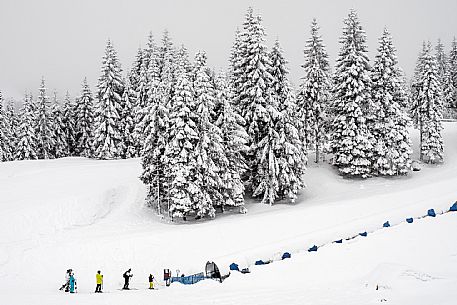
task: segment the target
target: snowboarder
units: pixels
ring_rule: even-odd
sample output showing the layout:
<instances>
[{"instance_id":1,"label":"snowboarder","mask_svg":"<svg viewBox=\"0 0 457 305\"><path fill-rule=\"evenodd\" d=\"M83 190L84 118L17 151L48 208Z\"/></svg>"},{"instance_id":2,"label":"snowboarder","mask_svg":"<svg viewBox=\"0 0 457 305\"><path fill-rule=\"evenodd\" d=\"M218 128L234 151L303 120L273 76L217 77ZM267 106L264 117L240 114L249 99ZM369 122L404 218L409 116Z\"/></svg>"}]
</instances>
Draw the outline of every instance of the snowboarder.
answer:
<instances>
[{"instance_id":1,"label":"snowboarder","mask_svg":"<svg viewBox=\"0 0 457 305\"><path fill-rule=\"evenodd\" d=\"M75 293L76 285L76 280L74 276L74 273L72 272L71 271L69 279L70 293Z\"/></svg>"},{"instance_id":2,"label":"snowboarder","mask_svg":"<svg viewBox=\"0 0 457 305\"><path fill-rule=\"evenodd\" d=\"M149 289L154 289L153 285L154 277L151 273L149 276Z\"/></svg>"},{"instance_id":3,"label":"snowboarder","mask_svg":"<svg viewBox=\"0 0 457 305\"><path fill-rule=\"evenodd\" d=\"M70 280L70 276L72 272L72 269L67 269L65 276L65 282L61 287L59 290L64 290L65 288L65 292L69 292Z\"/></svg>"},{"instance_id":4,"label":"snowboarder","mask_svg":"<svg viewBox=\"0 0 457 305\"><path fill-rule=\"evenodd\" d=\"M102 293L103 277L103 275L101 275L101 271L99 270L98 269L96 276L96 288L95 293Z\"/></svg>"},{"instance_id":5,"label":"snowboarder","mask_svg":"<svg viewBox=\"0 0 457 305\"><path fill-rule=\"evenodd\" d=\"M124 280L124 285L123 289L129 290L127 289L129 289L128 285L129 287L129 282L130 278L134 275L132 274L131 273L131 269L129 269L123 274Z\"/></svg>"}]
</instances>

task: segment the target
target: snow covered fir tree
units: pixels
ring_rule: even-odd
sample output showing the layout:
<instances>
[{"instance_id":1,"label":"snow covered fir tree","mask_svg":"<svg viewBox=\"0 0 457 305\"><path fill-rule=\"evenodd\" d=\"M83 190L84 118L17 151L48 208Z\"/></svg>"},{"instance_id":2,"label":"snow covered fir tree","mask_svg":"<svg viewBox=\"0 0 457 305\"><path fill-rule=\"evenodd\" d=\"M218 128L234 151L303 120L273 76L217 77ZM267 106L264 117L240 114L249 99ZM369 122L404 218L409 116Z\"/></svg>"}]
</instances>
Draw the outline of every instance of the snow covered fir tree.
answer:
<instances>
[{"instance_id":1,"label":"snow covered fir tree","mask_svg":"<svg viewBox=\"0 0 457 305\"><path fill-rule=\"evenodd\" d=\"M124 85L121 74L121 69L116 52L110 40L108 40L102 63L102 71L99 79L97 97L95 108L95 120L93 146L95 159L116 159L122 156L124 149L122 141L122 127L120 114L122 113L122 98Z\"/></svg>"},{"instance_id":2,"label":"snow covered fir tree","mask_svg":"<svg viewBox=\"0 0 457 305\"><path fill-rule=\"evenodd\" d=\"M330 100L331 84L330 67L328 57L323 41L319 33L319 27L315 18L311 26L311 36L307 41L304 52L305 58L305 62L303 66L305 75L302 79L297 98L297 105L298 119L300 123L300 138L305 149L309 149L312 145L315 152L315 162L318 164L321 158L321 154L326 152L325 149L328 143L328 134L330 119L328 112L330 108L329 106Z\"/></svg>"},{"instance_id":3,"label":"snow covered fir tree","mask_svg":"<svg viewBox=\"0 0 457 305\"><path fill-rule=\"evenodd\" d=\"M39 159L48 159L53 157L52 153L52 149L55 144L52 135L52 120L51 115L49 98L47 95L44 78L43 78L40 86L38 98L36 104L35 114L36 124L36 131L37 143L36 152Z\"/></svg>"},{"instance_id":4,"label":"snow covered fir tree","mask_svg":"<svg viewBox=\"0 0 457 305\"><path fill-rule=\"evenodd\" d=\"M375 114L373 126L371 131L374 139L373 170L373 174L389 176L407 174L411 166L411 142L408 130L410 120L407 114L401 105L405 104L407 97L406 92L403 90L401 78L402 73L399 68L391 35L386 28L379 40L378 52L371 72L372 88L373 110Z\"/></svg>"},{"instance_id":5,"label":"snow covered fir tree","mask_svg":"<svg viewBox=\"0 0 457 305\"><path fill-rule=\"evenodd\" d=\"M26 93L23 105L19 113L20 125L19 123L17 134L17 145L15 151L15 160L28 160L37 159L37 139L35 127L35 116L33 106L32 96Z\"/></svg>"},{"instance_id":6,"label":"snow covered fir tree","mask_svg":"<svg viewBox=\"0 0 457 305\"><path fill-rule=\"evenodd\" d=\"M443 110L442 86L439 75L436 57L433 53L431 42L425 43L424 41L422 51L417 62L416 73L413 84L412 98L413 102L413 115L414 121L420 132L420 160L429 163L439 163L444 161L444 146L442 136L442 131L443 127L441 122Z\"/></svg>"},{"instance_id":7,"label":"snow covered fir tree","mask_svg":"<svg viewBox=\"0 0 457 305\"><path fill-rule=\"evenodd\" d=\"M89 86L87 82L87 78L84 78L81 91L81 94L76 103L74 112L75 118L75 150L76 154L82 156L87 157L91 157L93 153L93 148L92 143L93 139L94 115L93 97Z\"/></svg>"},{"instance_id":8,"label":"snow covered fir tree","mask_svg":"<svg viewBox=\"0 0 457 305\"><path fill-rule=\"evenodd\" d=\"M3 162L13 160L13 151L14 147L10 144L13 136L12 133L11 124L8 116L5 110L3 98L1 91L0 92L0 162Z\"/></svg>"},{"instance_id":9,"label":"snow covered fir tree","mask_svg":"<svg viewBox=\"0 0 457 305\"><path fill-rule=\"evenodd\" d=\"M331 112L335 116L330 126L331 140L331 148L333 155L333 163L343 175L365 178L372 174L372 163L374 142L370 124L373 117L372 108L370 69L369 60L367 55L366 36L356 12L352 10L344 22L343 34L340 39L341 47L337 60L334 76L333 98Z\"/></svg>"},{"instance_id":10,"label":"snow covered fir tree","mask_svg":"<svg viewBox=\"0 0 457 305\"><path fill-rule=\"evenodd\" d=\"M60 101L56 91L51 99L43 79L36 96L26 92L22 106L17 114L12 102L7 103L0 97L0 157L1 161L61 158L75 156L105 160L140 158L142 169L140 179L147 187L146 204L159 215L172 220L210 218L226 211L246 212L245 200L269 205L295 201L305 186L304 179L309 158L313 167L325 166L323 162L330 163L338 174L347 179L407 175L412 167L412 143L409 132L411 125L420 130L420 161L432 164L444 162L443 116L452 120L457 110L457 42L453 40L449 53L441 41L434 47L425 42L409 87L404 73L400 68L391 34L387 29L381 35L372 65L368 56L367 38L356 11L351 10L345 19L338 54L333 72L318 22L313 18L303 52L302 76L296 89L289 79L288 62L278 38L269 47L261 16L249 7L242 23L235 33L227 70L216 73L209 65L206 51L198 51L192 61L186 46L174 43L168 31L156 42L151 31L147 37L145 47L139 47L132 64L125 75L111 40L107 41L99 79L93 94L89 83L85 77L76 98L67 93Z\"/></svg>"}]
</instances>

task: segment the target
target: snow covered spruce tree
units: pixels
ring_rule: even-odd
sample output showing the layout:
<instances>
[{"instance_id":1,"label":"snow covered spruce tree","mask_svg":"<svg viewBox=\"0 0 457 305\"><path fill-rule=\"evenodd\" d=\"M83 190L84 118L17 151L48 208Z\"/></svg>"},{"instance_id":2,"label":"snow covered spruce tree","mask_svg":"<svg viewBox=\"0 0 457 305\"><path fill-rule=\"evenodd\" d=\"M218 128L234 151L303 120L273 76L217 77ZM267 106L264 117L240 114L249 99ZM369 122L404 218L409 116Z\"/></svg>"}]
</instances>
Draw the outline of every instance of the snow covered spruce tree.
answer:
<instances>
[{"instance_id":1,"label":"snow covered spruce tree","mask_svg":"<svg viewBox=\"0 0 457 305\"><path fill-rule=\"evenodd\" d=\"M246 156L246 160L249 166L248 181L254 196L259 196L268 191L268 188L259 188L260 183L265 186L264 179L268 179L267 170L260 165L260 161L259 150L260 141L264 138L268 131L268 126L271 122L270 114L267 109L271 94L269 87L272 81L272 77L269 72L269 56L265 43L265 33L259 16L253 16L253 10L249 7L243 27L241 53L243 57L239 60L241 64L237 67L239 80L235 81L235 102L239 111L246 123L246 129L249 136L251 149ZM237 83L240 87L237 90Z\"/></svg>"},{"instance_id":2,"label":"snow covered spruce tree","mask_svg":"<svg viewBox=\"0 0 457 305\"><path fill-rule=\"evenodd\" d=\"M227 82L226 75L222 73L218 75L216 82L216 98L215 102L217 119L215 124L220 129L222 137L222 142L227 160L226 168L221 170L221 176L223 188L223 207L244 206L244 194L245 188L242 180L242 176L248 168L243 154L248 151L248 147L249 137L244 128L245 122L241 115L236 112L232 104L232 91Z\"/></svg>"},{"instance_id":3,"label":"snow covered spruce tree","mask_svg":"<svg viewBox=\"0 0 457 305\"><path fill-rule=\"evenodd\" d=\"M9 161L13 159L13 146L11 146L12 143L10 142L12 138L11 124L5 110L3 98L1 91L0 92L0 162Z\"/></svg>"},{"instance_id":4,"label":"snow covered spruce tree","mask_svg":"<svg viewBox=\"0 0 457 305\"><path fill-rule=\"evenodd\" d=\"M121 100L124 86L121 75L121 68L117 58L117 55L110 40L108 40L104 57L102 63L101 76L99 79L97 97L95 108L95 116L94 139L93 143L94 151L94 157L98 159L115 159L120 158L124 148L122 141L122 128L120 114L122 112L121 105Z\"/></svg>"},{"instance_id":5,"label":"snow covered spruce tree","mask_svg":"<svg viewBox=\"0 0 457 305\"><path fill-rule=\"evenodd\" d=\"M93 126L94 122L93 103L93 99L91 91L89 86L87 82L87 78L84 78L82 86L81 94L77 101L74 114L75 116L75 150L77 155L85 157L91 157L93 152L92 142L93 140Z\"/></svg>"},{"instance_id":6,"label":"snow covered spruce tree","mask_svg":"<svg viewBox=\"0 0 457 305\"><path fill-rule=\"evenodd\" d=\"M333 163L338 169L340 173L346 176L366 178L371 175L371 160L373 153L372 137L369 130L367 120L372 115L368 112L371 102L371 89L369 61L367 55L366 38L365 33L360 24L359 19L355 11L351 10L344 22L343 34L340 39L341 47L337 60L333 83L334 83L332 108L332 112L335 116L331 125L331 149L333 153Z\"/></svg>"},{"instance_id":7,"label":"snow covered spruce tree","mask_svg":"<svg viewBox=\"0 0 457 305\"><path fill-rule=\"evenodd\" d=\"M161 91L166 102L164 103L169 104L173 98L174 94L174 88L176 83L178 71L176 53L173 44L169 35L168 31L165 31L162 38L161 43L159 50L159 55L158 62L160 74L161 87Z\"/></svg>"},{"instance_id":8,"label":"snow covered spruce tree","mask_svg":"<svg viewBox=\"0 0 457 305\"><path fill-rule=\"evenodd\" d=\"M297 158L289 158L289 162L281 163L283 159L283 148L288 147L286 151L291 154L296 153L291 147L295 140L293 137L285 140L281 136L281 126L290 126L284 123L284 119L279 106L286 98L292 98L291 90L286 78L285 60L277 43L271 54L268 53L265 44L265 33L261 23L261 16L253 16L253 9L249 8L243 24L243 30L237 34L231 57L231 72L230 79L233 84L234 100L234 105L245 121L246 130L249 136L249 143L250 149L246 155L246 161L248 165L247 180L254 197L262 197L262 202L272 204L276 200L288 197L293 200L297 190L303 185L302 177L298 174L305 164L292 170L289 166L295 162ZM280 176L286 173L299 177L289 180ZM298 154L303 158L301 149L297 149ZM273 60L274 67L270 66Z\"/></svg>"},{"instance_id":9,"label":"snow covered spruce tree","mask_svg":"<svg viewBox=\"0 0 457 305\"><path fill-rule=\"evenodd\" d=\"M60 158L68 156L69 151L68 146L67 136L65 132L66 126L64 122L64 116L63 112L61 108L58 104L56 96L56 93L54 93L54 97L52 105L50 107L52 122L52 135L54 144L52 150L52 155L56 158Z\"/></svg>"},{"instance_id":10,"label":"snow covered spruce tree","mask_svg":"<svg viewBox=\"0 0 457 305\"><path fill-rule=\"evenodd\" d=\"M413 85L413 118L420 131L420 160L429 163L438 163L443 161L444 157L444 152L443 141L441 133L443 128L441 123L443 106L441 85L437 68L436 58L432 52L432 48L430 43L426 44L424 42L422 52L419 57L416 69L416 74Z\"/></svg>"},{"instance_id":11,"label":"snow covered spruce tree","mask_svg":"<svg viewBox=\"0 0 457 305\"><path fill-rule=\"evenodd\" d=\"M15 156L15 152L17 147L18 138L18 131L20 123L18 114L16 112L13 99L10 99L6 104L5 113L10 130L10 137L9 142L11 149L11 160L14 160Z\"/></svg>"},{"instance_id":12,"label":"snow covered spruce tree","mask_svg":"<svg viewBox=\"0 0 457 305\"><path fill-rule=\"evenodd\" d=\"M39 94L37 100L36 106L37 106L35 115L36 121L37 151L37 155L39 159L46 159L53 158L52 151L55 144L53 140L52 133L52 120L50 108L49 97L47 96L45 82L43 77L39 90Z\"/></svg>"},{"instance_id":13,"label":"snow covered spruce tree","mask_svg":"<svg viewBox=\"0 0 457 305\"><path fill-rule=\"evenodd\" d=\"M379 175L404 175L408 173L411 165L411 142L408 131L409 119L402 106L407 98L402 86L401 73L390 33L386 28L382 36L379 40L379 46L371 76L372 80L372 93L374 110L376 114L372 131L375 140L373 160L373 167L375 172Z\"/></svg>"},{"instance_id":14,"label":"snow covered spruce tree","mask_svg":"<svg viewBox=\"0 0 457 305\"><path fill-rule=\"evenodd\" d=\"M253 27L256 17L254 16L252 7L249 7L245 16L241 31L237 29L230 57L230 78L234 95L234 104L239 112L244 118L247 107L246 101L249 99L246 95L246 86L253 86L248 79L249 71L253 69L254 62L250 64L249 60L255 58L255 53L259 53L262 57L257 61L262 65L258 67L266 72L268 61L267 49L264 44L265 38L265 34L262 27L261 32L257 34L258 37L253 37ZM259 39L259 42L252 41L256 38ZM256 47L259 49L249 49L252 47Z\"/></svg>"},{"instance_id":15,"label":"snow covered spruce tree","mask_svg":"<svg viewBox=\"0 0 457 305\"><path fill-rule=\"evenodd\" d=\"M158 50L151 32L148 37L147 47L141 52L141 58L137 58L135 65L140 64L138 78L138 82L130 85L134 85L131 89L134 94L129 94L133 108L134 107L134 130L133 137L134 137L135 153L131 156L137 156L143 148L146 136L144 132L145 127L148 124L143 122L148 110L149 105L148 102L150 99L149 95L151 77L150 72L153 67L158 63ZM137 61L141 60L141 64Z\"/></svg>"},{"instance_id":16,"label":"snow covered spruce tree","mask_svg":"<svg viewBox=\"0 0 457 305\"><path fill-rule=\"evenodd\" d=\"M442 91L443 107L443 116L447 118L451 118L455 117L453 103L454 105L454 93L455 89L452 82L449 62L447 57L445 53L444 46L439 38L436 48L435 46L438 76L441 86Z\"/></svg>"},{"instance_id":17,"label":"snow covered spruce tree","mask_svg":"<svg viewBox=\"0 0 457 305\"><path fill-rule=\"evenodd\" d=\"M135 121L134 108L135 92L131 89L130 84L128 78L125 83L124 91L122 97L122 109L121 113L122 135L122 142L125 150L121 153L123 158L133 158L137 156L137 149L135 135L134 131L135 129Z\"/></svg>"},{"instance_id":18,"label":"snow covered spruce tree","mask_svg":"<svg viewBox=\"0 0 457 305\"><path fill-rule=\"evenodd\" d=\"M166 165L165 172L168 183L168 212L170 217L184 218L190 213L194 211L201 211L199 206L203 201L201 182L197 177L197 168L196 151L199 139L197 124L198 117L195 111L196 107L191 83L184 67L179 67L179 74L170 110L170 121L169 136L165 151L165 157L164 161ZM207 213L211 214L215 211L210 209Z\"/></svg>"},{"instance_id":19,"label":"snow covered spruce tree","mask_svg":"<svg viewBox=\"0 0 457 305\"><path fill-rule=\"evenodd\" d=\"M135 86L137 99L135 103L138 107L138 115L140 115L137 122L141 122L142 118L144 115L144 110L147 106L148 94L148 74L149 64L153 57L155 53L156 47L152 33L150 33L148 37L147 47L142 52L141 64L140 66L138 83Z\"/></svg>"},{"instance_id":20,"label":"snow covered spruce tree","mask_svg":"<svg viewBox=\"0 0 457 305\"><path fill-rule=\"evenodd\" d=\"M141 47L139 47L137 51L137 54L130 70L128 74L129 81L131 86L131 90L132 90L136 93L138 92L138 88L139 86L141 69L143 62L143 51Z\"/></svg>"},{"instance_id":21,"label":"snow covered spruce tree","mask_svg":"<svg viewBox=\"0 0 457 305\"><path fill-rule=\"evenodd\" d=\"M230 67L230 71L229 71L231 87L234 93L233 96L233 101L234 105L239 105L242 93L241 92L244 76L244 71L243 69L245 65L244 63L245 45L243 41L244 36L238 28L235 35L235 40L232 48L229 61ZM252 17L252 9L250 8L246 17L250 21Z\"/></svg>"},{"instance_id":22,"label":"snow covered spruce tree","mask_svg":"<svg viewBox=\"0 0 457 305\"><path fill-rule=\"evenodd\" d=\"M315 18L311 26L311 37L307 41L304 52L305 56L305 62L303 66L306 75L302 78L302 81L297 98L297 109L301 139L303 147L309 147L309 144L313 144L315 149L315 162L318 163L320 159L320 155L324 148L328 139L327 135L328 127L328 123L326 119L326 113L329 101L329 93L331 88L330 73L330 68L327 53L321 37L319 33L319 27Z\"/></svg>"},{"instance_id":23,"label":"snow covered spruce tree","mask_svg":"<svg viewBox=\"0 0 457 305\"><path fill-rule=\"evenodd\" d=\"M454 91L453 98L453 104L452 106L456 115L456 119L457 117L457 39L454 37L451 47L448 60L449 60L449 71L450 77Z\"/></svg>"},{"instance_id":24,"label":"snow covered spruce tree","mask_svg":"<svg viewBox=\"0 0 457 305\"><path fill-rule=\"evenodd\" d=\"M69 92L67 91L65 95L64 102L61 110L62 112L62 121L64 125L63 129L65 133L66 141L67 144L66 153L67 156L73 156L75 151L76 141L76 129L75 131L76 125L75 110L77 103L76 104L72 102Z\"/></svg>"},{"instance_id":25,"label":"snow covered spruce tree","mask_svg":"<svg viewBox=\"0 0 457 305\"><path fill-rule=\"evenodd\" d=\"M26 94L24 101L23 106L20 111L19 115L18 138L17 146L15 150L15 160L28 160L37 159L37 141L35 125L36 120L34 111L33 102L31 95Z\"/></svg>"},{"instance_id":26,"label":"snow covered spruce tree","mask_svg":"<svg viewBox=\"0 0 457 305\"><path fill-rule=\"evenodd\" d=\"M169 190L167 177L165 174L166 165L165 151L168 143L169 123L169 110L166 104L166 100L163 96L158 66L155 66L155 72L151 71L151 76L148 95L150 100L148 102L149 108L143 121L145 125L144 130L146 137L144 145L141 151L143 172L140 178L148 187L148 193L146 199L148 206L155 208L160 216L169 208L164 204L168 202L168 194Z\"/></svg>"},{"instance_id":27,"label":"snow covered spruce tree","mask_svg":"<svg viewBox=\"0 0 457 305\"><path fill-rule=\"evenodd\" d=\"M188 50L183 43L181 46L177 48L176 52L175 53L175 60L177 67L181 67L175 70L175 75L174 79L177 79L177 71L181 68L185 70L188 74L190 78L190 81L193 82L193 73L192 75L193 66L189 58L189 54Z\"/></svg>"},{"instance_id":28,"label":"snow covered spruce tree","mask_svg":"<svg viewBox=\"0 0 457 305\"><path fill-rule=\"evenodd\" d=\"M200 183L203 198L198 207L197 215L215 217L215 207L223 208L226 203L226 199L224 196L230 193L224 192L225 186L223 183L222 174L228 170L229 162L225 154L221 130L215 125L213 121L215 105L214 90L211 80L207 72L206 59L206 53L202 52L198 52L195 59L193 76L194 75L193 89L196 106L195 110L197 114L197 128L199 137L196 149L197 167L197 178Z\"/></svg>"},{"instance_id":29,"label":"snow covered spruce tree","mask_svg":"<svg viewBox=\"0 0 457 305\"><path fill-rule=\"evenodd\" d=\"M305 165L307 161L306 155L301 144L298 133L296 115L296 99L290 84L287 78L288 70L286 66L286 61L278 40L269 55L270 62L269 73L271 77L271 81L269 85L268 96L266 107L268 118L266 128L264 131L263 137L256 146L256 163L259 176L259 183L254 191L253 196L263 195L263 202L272 205L276 200L283 199L288 199L292 202L295 201L298 191L304 187L303 175L306 169Z\"/></svg>"}]
</instances>

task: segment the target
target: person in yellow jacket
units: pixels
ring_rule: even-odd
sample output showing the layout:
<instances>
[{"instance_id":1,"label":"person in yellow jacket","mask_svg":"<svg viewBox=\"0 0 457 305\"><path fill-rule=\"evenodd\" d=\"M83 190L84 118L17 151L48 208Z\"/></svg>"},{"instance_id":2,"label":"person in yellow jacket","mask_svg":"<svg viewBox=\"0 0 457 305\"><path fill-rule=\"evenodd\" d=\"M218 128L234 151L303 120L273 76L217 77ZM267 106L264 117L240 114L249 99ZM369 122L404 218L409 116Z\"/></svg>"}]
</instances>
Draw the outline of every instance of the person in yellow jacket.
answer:
<instances>
[{"instance_id":1,"label":"person in yellow jacket","mask_svg":"<svg viewBox=\"0 0 457 305\"><path fill-rule=\"evenodd\" d=\"M102 274L101 276L101 272L102 271L98 270L96 276L96 288L95 293L102 293L103 276Z\"/></svg>"}]
</instances>

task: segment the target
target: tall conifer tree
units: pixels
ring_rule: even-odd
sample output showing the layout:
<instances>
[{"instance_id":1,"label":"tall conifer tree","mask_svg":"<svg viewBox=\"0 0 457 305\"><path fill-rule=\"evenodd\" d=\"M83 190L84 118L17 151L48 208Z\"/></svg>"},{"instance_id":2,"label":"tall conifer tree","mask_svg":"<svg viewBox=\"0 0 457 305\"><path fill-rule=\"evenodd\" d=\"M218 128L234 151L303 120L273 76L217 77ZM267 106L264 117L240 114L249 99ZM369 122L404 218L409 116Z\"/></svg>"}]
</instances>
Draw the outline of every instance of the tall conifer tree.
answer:
<instances>
[{"instance_id":1,"label":"tall conifer tree","mask_svg":"<svg viewBox=\"0 0 457 305\"><path fill-rule=\"evenodd\" d=\"M93 97L89 86L85 77L82 85L81 94L77 101L75 110L75 114L76 122L75 120L76 148L76 153L80 156L91 157L93 153L93 148L92 146L94 130L94 114Z\"/></svg>"},{"instance_id":2,"label":"tall conifer tree","mask_svg":"<svg viewBox=\"0 0 457 305\"><path fill-rule=\"evenodd\" d=\"M19 119L20 123L18 129L18 139L17 146L15 152L15 160L28 160L37 159L37 141L35 125L36 120L35 120L33 103L31 95L26 94L25 97L23 106L20 111L19 115Z\"/></svg>"},{"instance_id":3,"label":"tall conifer tree","mask_svg":"<svg viewBox=\"0 0 457 305\"><path fill-rule=\"evenodd\" d=\"M441 83L440 84L436 60L432 50L431 43L423 43L423 50L419 57L416 69L416 74L413 85L413 108L414 120L420 131L420 160L429 163L441 163L444 159L444 149L442 135L441 133L443 128L441 123L443 105Z\"/></svg>"},{"instance_id":4,"label":"tall conifer tree","mask_svg":"<svg viewBox=\"0 0 457 305\"><path fill-rule=\"evenodd\" d=\"M94 156L99 159L115 159L120 158L123 150L122 136L121 127L122 129L120 113L122 113L121 102L124 86L121 75L121 68L115 51L110 40L108 40L102 63L101 75L99 79L96 105L95 110L96 115L94 133Z\"/></svg>"},{"instance_id":5,"label":"tall conifer tree","mask_svg":"<svg viewBox=\"0 0 457 305\"><path fill-rule=\"evenodd\" d=\"M0 162L8 161L12 160L12 156L13 148L10 141L12 137L11 125L12 125L7 115L4 107L4 103L2 93L0 90Z\"/></svg>"},{"instance_id":6,"label":"tall conifer tree","mask_svg":"<svg viewBox=\"0 0 457 305\"><path fill-rule=\"evenodd\" d=\"M368 59L365 33L360 24L359 19L355 11L351 10L344 22L343 34L340 40L341 48L338 56L334 78L334 85L332 111L335 116L331 125L331 147L333 154L333 163L343 175L367 178L371 173L371 160L373 152L372 137L368 126L370 117L371 94L370 90L371 85L369 72L370 68Z\"/></svg>"},{"instance_id":7,"label":"tall conifer tree","mask_svg":"<svg viewBox=\"0 0 457 305\"><path fill-rule=\"evenodd\" d=\"M53 158L52 151L54 144L52 134L52 122L49 99L47 95L47 88L46 88L44 79L43 77L39 91L39 95L38 95L36 112L35 116L37 125L36 124L37 147L37 155L39 159L48 159Z\"/></svg>"},{"instance_id":8,"label":"tall conifer tree","mask_svg":"<svg viewBox=\"0 0 457 305\"><path fill-rule=\"evenodd\" d=\"M302 81L297 99L297 109L300 127L301 140L305 148L309 148L309 144L313 144L315 148L315 162L318 163L320 159L320 153L323 151L328 139L327 135L328 127L327 115L330 97L329 94L331 88L330 69L327 53L321 37L319 33L319 27L315 18L311 25L311 36L307 41L304 52L305 56L305 62L303 66L305 74Z\"/></svg>"},{"instance_id":9,"label":"tall conifer tree","mask_svg":"<svg viewBox=\"0 0 457 305\"><path fill-rule=\"evenodd\" d=\"M402 106L407 97L404 91L401 78L402 74L398 66L398 62L390 33L385 29L382 36L379 40L379 46L372 72L372 82L373 86L372 90L374 110L376 113L374 127L372 131L376 142L374 146L373 166L376 172L381 175L402 175L407 174L411 164L411 142L408 131L409 119Z\"/></svg>"}]
</instances>

